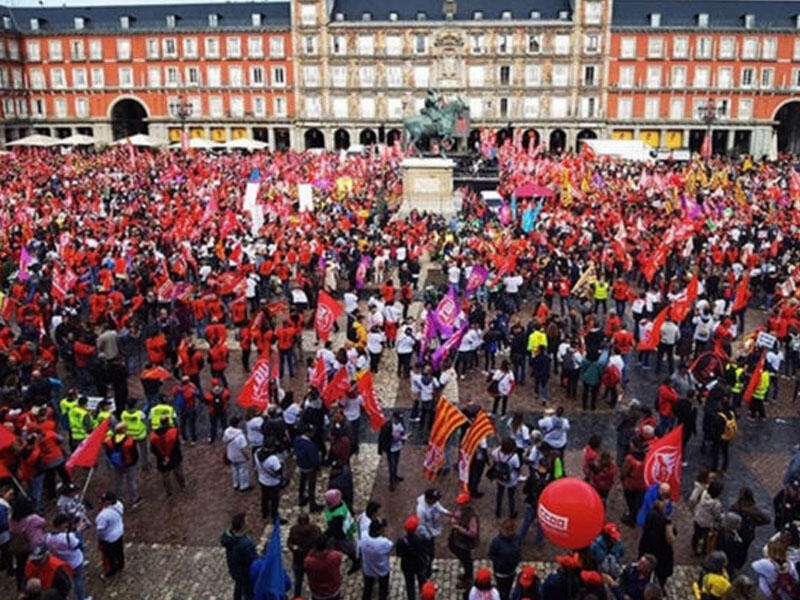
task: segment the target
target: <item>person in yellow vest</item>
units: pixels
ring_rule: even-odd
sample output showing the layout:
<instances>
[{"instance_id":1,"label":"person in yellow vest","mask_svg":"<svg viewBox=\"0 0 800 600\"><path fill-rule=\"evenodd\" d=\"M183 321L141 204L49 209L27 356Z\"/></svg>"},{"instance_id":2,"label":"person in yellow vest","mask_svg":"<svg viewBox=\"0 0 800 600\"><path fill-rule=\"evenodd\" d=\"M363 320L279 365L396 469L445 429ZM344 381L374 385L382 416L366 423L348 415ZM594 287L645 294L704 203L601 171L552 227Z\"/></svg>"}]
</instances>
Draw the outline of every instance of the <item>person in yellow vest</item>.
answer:
<instances>
[{"instance_id":1,"label":"person in yellow vest","mask_svg":"<svg viewBox=\"0 0 800 600\"><path fill-rule=\"evenodd\" d=\"M116 423L116 419L113 413L110 409L111 405L111 401L108 399L103 399L98 403L95 414L92 416L93 428L97 427L107 418L111 418L111 421L109 429L109 436Z\"/></svg>"},{"instance_id":2,"label":"person in yellow vest","mask_svg":"<svg viewBox=\"0 0 800 600\"><path fill-rule=\"evenodd\" d=\"M750 413L747 420L754 421L757 417L762 420L766 420L766 416L764 402L770 386L770 372L765 369L761 372L761 376L750 402Z\"/></svg>"},{"instance_id":3,"label":"person in yellow vest","mask_svg":"<svg viewBox=\"0 0 800 600\"><path fill-rule=\"evenodd\" d=\"M160 395L157 404L152 407L149 414L150 426L152 430L156 429L161 426L161 421L162 417L167 417L169 420L169 427L175 426L176 422L176 415L174 407L166 399L164 395Z\"/></svg>"},{"instance_id":4,"label":"person in yellow vest","mask_svg":"<svg viewBox=\"0 0 800 600\"><path fill-rule=\"evenodd\" d=\"M68 417L70 410L78 404L78 393L76 388L70 388L65 395L59 402L60 424L63 429L69 430L69 422Z\"/></svg>"},{"instance_id":5,"label":"person in yellow vest","mask_svg":"<svg viewBox=\"0 0 800 600\"><path fill-rule=\"evenodd\" d=\"M741 405L745 382L745 361L744 357L739 357L735 363L730 363L726 368L726 375L730 377L731 387L730 386L731 398L731 407L737 410Z\"/></svg>"},{"instance_id":6,"label":"person in yellow vest","mask_svg":"<svg viewBox=\"0 0 800 600\"><path fill-rule=\"evenodd\" d=\"M599 314L598 309L602 306L604 314L607 314L607 301L609 297L610 284L602 274L600 276L593 286L594 312Z\"/></svg>"},{"instance_id":7,"label":"person in yellow vest","mask_svg":"<svg viewBox=\"0 0 800 600\"><path fill-rule=\"evenodd\" d=\"M148 443L147 445L148 435L147 418L145 414L142 410L137 408L137 400L134 398L129 399L126 407L122 412L120 416L121 422L127 426L127 433L136 441L143 470L148 471L150 467L149 460Z\"/></svg>"},{"instance_id":8,"label":"person in yellow vest","mask_svg":"<svg viewBox=\"0 0 800 600\"><path fill-rule=\"evenodd\" d=\"M544 329L543 322L537 319L534 330L530 334L528 338L527 347L530 356L534 356L537 352L539 347L543 347L545 351L548 349L548 339Z\"/></svg>"},{"instance_id":9,"label":"person in yellow vest","mask_svg":"<svg viewBox=\"0 0 800 600\"><path fill-rule=\"evenodd\" d=\"M83 395L78 398L77 405L71 408L68 417L70 436L70 446L73 451L89 434L93 429L93 425L91 413L86 407L89 399Z\"/></svg>"}]
</instances>

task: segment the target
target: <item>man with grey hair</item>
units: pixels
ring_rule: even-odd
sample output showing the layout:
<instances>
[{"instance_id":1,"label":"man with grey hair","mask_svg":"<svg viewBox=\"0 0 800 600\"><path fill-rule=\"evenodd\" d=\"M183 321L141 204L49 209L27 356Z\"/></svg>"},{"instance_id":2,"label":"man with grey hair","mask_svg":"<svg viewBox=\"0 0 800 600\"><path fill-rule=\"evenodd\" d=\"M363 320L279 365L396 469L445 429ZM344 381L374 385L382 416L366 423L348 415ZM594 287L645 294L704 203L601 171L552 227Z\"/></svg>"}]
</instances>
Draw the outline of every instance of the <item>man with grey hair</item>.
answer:
<instances>
[{"instance_id":1,"label":"man with grey hair","mask_svg":"<svg viewBox=\"0 0 800 600\"><path fill-rule=\"evenodd\" d=\"M657 565L657 559L652 554L646 553L641 556L637 561L628 565L622 571L614 587L615 597L627 600L644 600L652 597L646 595L646 590L654 586L660 590L655 574L655 569Z\"/></svg>"}]
</instances>

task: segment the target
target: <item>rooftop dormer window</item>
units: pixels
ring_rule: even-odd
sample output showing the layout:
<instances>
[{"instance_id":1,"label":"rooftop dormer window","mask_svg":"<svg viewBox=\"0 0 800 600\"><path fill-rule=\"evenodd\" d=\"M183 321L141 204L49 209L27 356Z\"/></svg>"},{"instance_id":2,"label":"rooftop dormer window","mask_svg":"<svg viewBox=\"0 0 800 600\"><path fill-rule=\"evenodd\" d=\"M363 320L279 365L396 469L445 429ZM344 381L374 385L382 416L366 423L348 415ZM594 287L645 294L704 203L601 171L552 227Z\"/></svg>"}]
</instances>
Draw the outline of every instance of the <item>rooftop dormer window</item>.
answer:
<instances>
[{"instance_id":1,"label":"rooftop dormer window","mask_svg":"<svg viewBox=\"0 0 800 600\"><path fill-rule=\"evenodd\" d=\"M752 29L755 25L755 15L753 14L745 14L743 18L744 23L744 27L747 29Z\"/></svg>"},{"instance_id":2,"label":"rooftop dormer window","mask_svg":"<svg viewBox=\"0 0 800 600\"><path fill-rule=\"evenodd\" d=\"M650 16L650 26L653 28L657 28L661 26L661 14L659 13L652 13Z\"/></svg>"},{"instance_id":3,"label":"rooftop dormer window","mask_svg":"<svg viewBox=\"0 0 800 600\"><path fill-rule=\"evenodd\" d=\"M84 17L75 17L74 20L74 29L77 30L83 30L85 27L85 21Z\"/></svg>"},{"instance_id":4,"label":"rooftop dormer window","mask_svg":"<svg viewBox=\"0 0 800 600\"><path fill-rule=\"evenodd\" d=\"M176 15L167 15L166 20L166 27L169 29L173 29L176 27L176 23L177 19Z\"/></svg>"},{"instance_id":5,"label":"rooftop dormer window","mask_svg":"<svg viewBox=\"0 0 800 600\"><path fill-rule=\"evenodd\" d=\"M697 26L700 27L707 28L709 25L709 17L708 13L699 13L697 16Z\"/></svg>"},{"instance_id":6,"label":"rooftop dormer window","mask_svg":"<svg viewBox=\"0 0 800 600\"><path fill-rule=\"evenodd\" d=\"M39 18L31 18L30 21L30 27L31 31L39 31L40 29L40 22Z\"/></svg>"},{"instance_id":7,"label":"rooftop dormer window","mask_svg":"<svg viewBox=\"0 0 800 600\"><path fill-rule=\"evenodd\" d=\"M208 26L212 28L215 28L219 26L219 15L213 13L208 15Z\"/></svg>"}]
</instances>

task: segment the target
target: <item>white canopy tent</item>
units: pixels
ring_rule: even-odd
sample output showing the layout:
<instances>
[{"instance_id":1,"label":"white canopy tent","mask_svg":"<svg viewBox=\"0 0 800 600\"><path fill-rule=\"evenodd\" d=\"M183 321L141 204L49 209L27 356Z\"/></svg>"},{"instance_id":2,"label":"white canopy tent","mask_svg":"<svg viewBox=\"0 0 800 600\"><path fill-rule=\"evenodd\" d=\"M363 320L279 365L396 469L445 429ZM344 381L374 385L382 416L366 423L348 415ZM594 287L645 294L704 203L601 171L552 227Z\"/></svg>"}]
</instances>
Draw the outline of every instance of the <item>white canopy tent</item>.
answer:
<instances>
[{"instance_id":1,"label":"white canopy tent","mask_svg":"<svg viewBox=\"0 0 800 600\"><path fill-rule=\"evenodd\" d=\"M190 149L211 150L223 145L208 140L204 138L190 138L188 146ZM168 146L169 149L182 149L182 142L176 142Z\"/></svg>"},{"instance_id":2,"label":"white canopy tent","mask_svg":"<svg viewBox=\"0 0 800 600\"><path fill-rule=\"evenodd\" d=\"M248 138L240 138L232 140L225 143L224 147L228 149L240 149L252 151L267 149L268 145L267 143L261 141Z\"/></svg>"},{"instance_id":3,"label":"white canopy tent","mask_svg":"<svg viewBox=\"0 0 800 600\"><path fill-rule=\"evenodd\" d=\"M136 134L129 137L118 139L112 143L116 146L130 144L133 146L146 147L156 147L164 145L164 142L155 139L145 134Z\"/></svg>"},{"instance_id":4,"label":"white canopy tent","mask_svg":"<svg viewBox=\"0 0 800 600\"><path fill-rule=\"evenodd\" d=\"M33 134L7 143L6 146L37 147L47 147L56 145L60 141L57 139L52 137L39 134Z\"/></svg>"},{"instance_id":5,"label":"white canopy tent","mask_svg":"<svg viewBox=\"0 0 800 600\"><path fill-rule=\"evenodd\" d=\"M95 145L98 141L94 138L90 136L83 134L74 134L65 138L58 140L57 145L64 146L74 146Z\"/></svg>"}]
</instances>

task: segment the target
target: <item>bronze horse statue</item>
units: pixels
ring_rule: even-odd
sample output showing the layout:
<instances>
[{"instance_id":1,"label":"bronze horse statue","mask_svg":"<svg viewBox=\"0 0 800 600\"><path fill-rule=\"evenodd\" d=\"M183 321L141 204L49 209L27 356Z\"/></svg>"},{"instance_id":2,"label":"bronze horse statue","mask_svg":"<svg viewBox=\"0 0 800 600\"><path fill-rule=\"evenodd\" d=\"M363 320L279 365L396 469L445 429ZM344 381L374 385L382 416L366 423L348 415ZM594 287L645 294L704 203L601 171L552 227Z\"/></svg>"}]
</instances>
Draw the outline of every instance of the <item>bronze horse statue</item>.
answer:
<instances>
[{"instance_id":1,"label":"bronze horse statue","mask_svg":"<svg viewBox=\"0 0 800 600\"><path fill-rule=\"evenodd\" d=\"M420 151L419 142L424 136L439 138L443 149L450 149L453 144L453 132L458 119L467 108L466 104L460 97L444 105L440 97L436 103L426 102L426 106L419 115L411 116L404 119L404 130L406 134L406 148L413 146Z\"/></svg>"}]
</instances>

